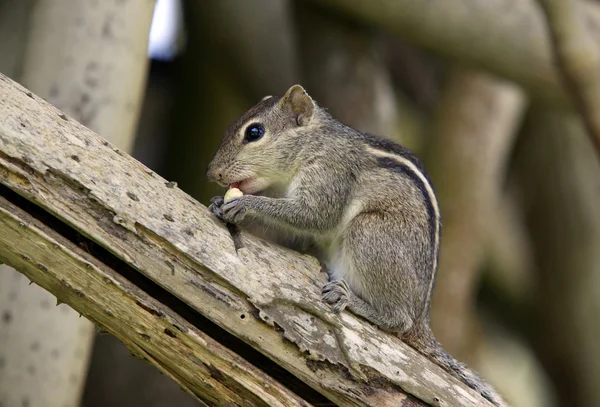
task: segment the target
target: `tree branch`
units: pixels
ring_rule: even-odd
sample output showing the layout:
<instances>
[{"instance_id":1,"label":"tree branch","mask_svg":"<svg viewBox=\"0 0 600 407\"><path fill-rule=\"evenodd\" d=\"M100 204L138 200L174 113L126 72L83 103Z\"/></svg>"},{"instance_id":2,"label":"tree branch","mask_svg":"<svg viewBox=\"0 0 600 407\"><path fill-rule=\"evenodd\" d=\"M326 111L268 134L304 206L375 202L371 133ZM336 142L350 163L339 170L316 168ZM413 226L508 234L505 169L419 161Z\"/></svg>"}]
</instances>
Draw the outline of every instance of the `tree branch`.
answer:
<instances>
[{"instance_id":1,"label":"tree branch","mask_svg":"<svg viewBox=\"0 0 600 407\"><path fill-rule=\"evenodd\" d=\"M345 312L336 317L320 299L320 290L324 277L316 260L267 243L242 233L240 240L242 246L237 251L227 230L206 208L135 160L4 76L0 76L0 182L29 201L33 202L69 228L74 229L108 252L110 256L136 270L130 277L131 282L142 277L170 293L192 310L211 320L226 331L250 345L338 405L351 406L388 406L438 404L449 406L490 406L488 402L394 337ZM86 315L103 323L113 332L128 336L153 364L169 366L171 374L187 386L198 388L201 372L194 369L186 376L180 371L184 358L172 360L165 353L176 339L162 333L171 323L166 310L161 321L151 319L156 329L149 333L141 322L151 318L140 311L123 320L128 325L112 323L121 314L113 312L114 318L99 318L103 308L91 309L102 294L101 279L96 286L100 291L87 291L90 272L81 275L77 283L64 275L61 267L52 267L54 277L70 284L56 293ZM32 267L14 256L15 249L49 269L61 250L46 250L43 257L39 253L46 245L38 243L36 250L24 251L6 242L0 245L0 253L18 268L25 269L33 276ZM116 286L110 294L111 299L123 297L125 291ZM237 376L222 378L237 384L241 379Z\"/></svg>"},{"instance_id":2,"label":"tree branch","mask_svg":"<svg viewBox=\"0 0 600 407\"><path fill-rule=\"evenodd\" d=\"M575 0L538 0L546 16L549 34L551 38L556 62L567 90L573 98L581 114L589 134L598 152L600 152L600 73L600 51L597 44L598 39L591 36L589 31L588 20L584 19L583 3Z\"/></svg>"},{"instance_id":3,"label":"tree branch","mask_svg":"<svg viewBox=\"0 0 600 407\"><path fill-rule=\"evenodd\" d=\"M138 357L148 361L200 401L204 400L214 404L232 404L254 406L301 406L307 404L277 382L199 330L187 321L137 287L100 261L26 212L0 197L0 259L20 271L37 284L56 295L60 302L66 302L97 325L117 337Z\"/></svg>"}]
</instances>

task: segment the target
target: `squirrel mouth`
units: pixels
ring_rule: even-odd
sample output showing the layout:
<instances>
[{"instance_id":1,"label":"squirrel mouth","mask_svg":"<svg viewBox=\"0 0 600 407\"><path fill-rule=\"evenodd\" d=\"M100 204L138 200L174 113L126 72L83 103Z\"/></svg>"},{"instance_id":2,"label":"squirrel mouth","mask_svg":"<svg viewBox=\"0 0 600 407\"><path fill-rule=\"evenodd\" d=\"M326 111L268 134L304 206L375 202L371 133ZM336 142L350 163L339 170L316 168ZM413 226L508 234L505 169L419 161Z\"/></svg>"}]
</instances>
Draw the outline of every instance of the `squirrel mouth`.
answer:
<instances>
[{"instance_id":1,"label":"squirrel mouth","mask_svg":"<svg viewBox=\"0 0 600 407\"><path fill-rule=\"evenodd\" d=\"M246 185L251 181L251 178L247 178L240 181L234 182L229 184L229 188L236 188L240 189L243 193L246 193L245 189L244 191Z\"/></svg>"}]
</instances>

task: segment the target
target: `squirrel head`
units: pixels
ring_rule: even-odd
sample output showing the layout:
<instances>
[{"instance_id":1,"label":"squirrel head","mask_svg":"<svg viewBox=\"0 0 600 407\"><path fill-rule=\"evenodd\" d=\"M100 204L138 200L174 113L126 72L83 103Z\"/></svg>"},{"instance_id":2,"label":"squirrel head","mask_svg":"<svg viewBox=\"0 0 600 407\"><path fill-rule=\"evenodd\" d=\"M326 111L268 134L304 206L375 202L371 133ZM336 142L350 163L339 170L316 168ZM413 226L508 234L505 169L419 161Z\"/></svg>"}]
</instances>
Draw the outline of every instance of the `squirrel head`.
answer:
<instances>
[{"instance_id":1,"label":"squirrel head","mask_svg":"<svg viewBox=\"0 0 600 407\"><path fill-rule=\"evenodd\" d=\"M222 142L208 168L207 178L220 184L238 188L247 194L257 193L269 187L284 184L290 180L296 168L295 159L302 147L308 132L315 125L318 106L300 85L293 85L282 98L268 96L241 116L225 133Z\"/></svg>"}]
</instances>

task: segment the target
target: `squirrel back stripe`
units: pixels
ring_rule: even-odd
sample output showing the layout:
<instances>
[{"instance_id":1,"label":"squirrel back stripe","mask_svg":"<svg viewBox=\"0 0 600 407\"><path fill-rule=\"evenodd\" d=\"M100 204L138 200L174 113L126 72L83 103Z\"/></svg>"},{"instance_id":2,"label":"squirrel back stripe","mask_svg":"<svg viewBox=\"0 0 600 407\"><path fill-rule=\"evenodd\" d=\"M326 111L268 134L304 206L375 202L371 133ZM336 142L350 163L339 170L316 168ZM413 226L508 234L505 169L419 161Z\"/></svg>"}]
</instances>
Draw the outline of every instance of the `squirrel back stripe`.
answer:
<instances>
[{"instance_id":1,"label":"squirrel back stripe","mask_svg":"<svg viewBox=\"0 0 600 407\"><path fill-rule=\"evenodd\" d=\"M430 235L432 242L432 273L429 284L428 293L428 298L431 298L437 270L441 225L441 218L438 203L432 185L426 174L422 169L422 166L419 161L415 162L404 155L396 154L396 152L383 151L369 146L366 151L378 157L378 162L381 167L397 170L408 175L416 183L423 194L430 221ZM429 309L424 310L428 313Z\"/></svg>"}]
</instances>

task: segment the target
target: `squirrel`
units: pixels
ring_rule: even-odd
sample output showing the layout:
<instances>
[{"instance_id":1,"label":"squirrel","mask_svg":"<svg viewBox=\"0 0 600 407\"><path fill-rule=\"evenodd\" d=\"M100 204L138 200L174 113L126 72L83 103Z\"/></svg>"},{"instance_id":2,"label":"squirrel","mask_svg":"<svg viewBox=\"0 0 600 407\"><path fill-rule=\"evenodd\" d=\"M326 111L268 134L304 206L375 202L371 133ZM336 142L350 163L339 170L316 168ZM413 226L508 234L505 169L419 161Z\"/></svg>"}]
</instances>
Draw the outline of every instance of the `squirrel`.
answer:
<instances>
[{"instance_id":1,"label":"squirrel","mask_svg":"<svg viewBox=\"0 0 600 407\"><path fill-rule=\"evenodd\" d=\"M421 161L409 150L389 140L360 132L336 120L313 100L300 85L293 85L282 98L267 96L245 113L226 131L220 146L208 167L207 178L222 185L240 189L244 195L226 201L220 196L213 198L209 209L225 222L245 228L272 232L268 237L297 249L311 247L327 270L330 282L322 288L322 297L336 313L346 309L394 334L497 406L502 400L489 385L442 349L430 329L430 303L437 270L441 226L439 206L430 180Z\"/></svg>"}]
</instances>

